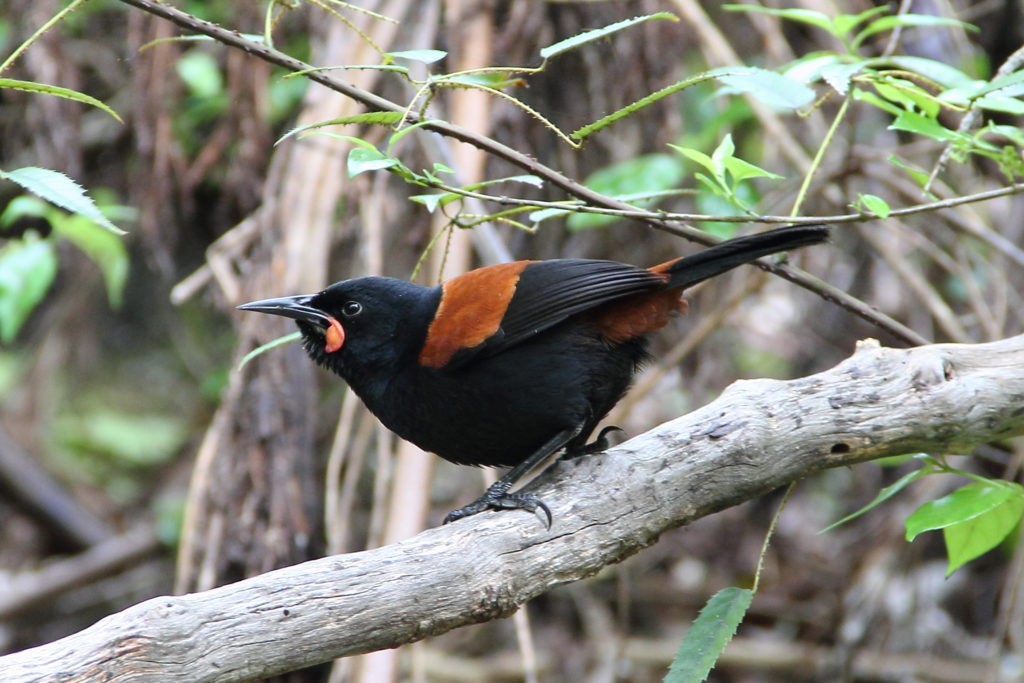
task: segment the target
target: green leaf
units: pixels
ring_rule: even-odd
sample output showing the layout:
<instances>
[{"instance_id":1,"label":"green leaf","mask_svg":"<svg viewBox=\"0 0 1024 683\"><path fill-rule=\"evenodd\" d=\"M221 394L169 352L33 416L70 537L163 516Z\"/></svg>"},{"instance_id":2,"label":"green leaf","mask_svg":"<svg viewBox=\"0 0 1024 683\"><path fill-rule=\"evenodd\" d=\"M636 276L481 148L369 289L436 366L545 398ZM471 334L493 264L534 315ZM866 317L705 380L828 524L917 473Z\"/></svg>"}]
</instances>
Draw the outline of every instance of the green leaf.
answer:
<instances>
[{"instance_id":1,"label":"green leaf","mask_svg":"<svg viewBox=\"0 0 1024 683\"><path fill-rule=\"evenodd\" d=\"M415 195L408 197L411 201L422 204L426 208L429 213L434 213L439 206L445 205L459 199L459 195L452 193L429 193L427 194Z\"/></svg>"},{"instance_id":2,"label":"green leaf","mask_svg":"<svg viewBox=\"0 0 1024 683\"><path fill-rule=\"evenodd\" d=\"M889 78L885 77L870 81L882 97L901 106L905 110L917 110L929 118L936 118L943 104L940 100L912 82L903 79Z\"/></svg>"},{"instance_id":3,"label":"green leaf","mask_svg":"<svg viewBox=\"0 0 1024 683\"><path fill-rule=\"evenodd\" d=\"M876 93L865 90L863 88L855 87L852 92L854 100L865 102L896 117L904 110L891 102L877 95Z\"/></svg>"},{"instance_id":4,"label":"green leaf","mask_svg":"<svg viewBox=\"0 0 1024 683\"><path fill-rule=\"evenodd\" d=\"M666 154L647 154L613 164L592 173L584 182L586 186L598 192L619 198L640 193L653 193L677 187L683 178L682 166L674 156ZM607 225L621 219L614 216L580 213L574 213L568 219L567 226L571 230L583 230Z\"/></svg>"},{"instance_id":5,"label":"green leaf","mask_svg":"<svg viewBox=\"0 0 1024 683\"><path fill-rule=\"evenodd\" d=\"M328 126L353 124L358 125L394 125L401 121L404 115L400 112L381 112L370 112L311 123L293 128L278 139L275 144L279 144L288 137L308 131ZM360 138L350 136L346 138L361 146L374 147L371 143L365 141Z\"/></svg>"},{"instance_id":6,"label":"green leaf","mask_svg":"<svg viewBox=\"0 0 1024 683\"><path fill-rule=\"evenodd\" d=\"M588 43L641 23L653 20L662 20L679 21L676 16L668 12L658 12L652 14L634 17L608 25L604 27L587 31L557 42L540 50L540 56L545 60Z\"/></svg>"},{"instance_id":7,"label":"green leaf","mask_svg":"<svg viewBox=\"0 0 1024 683\"><path fill-rule=\"evenodd\" d=\"M389 139L387 145L388 152L403 138L411 133L424 127L425 126L438 123L438 119L424 119L413 124L406 126L392 134Z\"/></svg>"},{"instance_id":8,"label":"green leaf","mask_svg":"<svg viewBox=\"0 0 1024 683\"><path fill-rule=\"evenodd\" d=\"M390 168L401 165L399 160L388 156L373 148L356 147L349 151L347 162L347 170L350 178L364 172Z\"/></svg>"},{"instance_id":9,"label":"green leaf","mask_svg":"<svg viewBox=\"0 0 1024 683\"><path fill-rule=\"evenodd\" d=\"M729 74L739 69L716 69L695 76L662 88L603 117L572 132L569 137L581 141L627 116L669 96L697 84Z\"/></svg>"},{"instance_id":10,"label":"green leaf","mask_svg":"<svg viewBox=\"0 0 1024 683\"><path fill-rule=\"evenodd\" d=\"M836 16L833 22L834 30L835 35L842 37L847 36L856 27L873 17L890 11L888 5L884 4L864 11L855 15L845 14L841 14Z\"/></svg>"},{"instance_id":11,"label":"green leaf","mask_svg":"<svg viewBox=\"0 0 1024 683\"><path fill-rule=\"evenodd\" d=\"M988 111L994 111L1014 115L1019 115L1024 114L1024 101L1013 97L1009 97L998 95L987 95L974 101L975 106Z\"/></svg>"},{"instance_id":12,"label":"green leaf","mask_svg":"<svg viewBox=\"0 0 1024 683\"><path fill-rule=\"evenodd\" d=\"M782 179L783 176L770 172L742 159L735 157L729 157L724 160L725 169L733 179L734 183L738 183L751 178L759 178Z\"/></svg>"},{"instance_id":13,"label":"green leaf","mask_svg":"<svg viewBox=\"0 0 1024 683\"><path fill-rule=\"evenodd\" d=\"M902 111L888 128L892 129L915 133L943 142L952 142L962 139L962 135L945 127L936 120L912 111Z\"/></svg>"},{"instance_id":14,"label":"green leaf","mask_svg":"<svg viewBox=\"0 0 1024 683\"><path fill-rule=\"evenodd\" d=\"M928 184L930 176L927 171L911 166L894 155L888 157L889 164L890 163L906 172L919 186L923 188Z\"/></svg>"},{"instance_id":15,"label":"green leaf","mask_svg":"<svg viewBox=\"0 0 1024 683\"><path fill-rule=\"evenodd\" d=\"M832 87L838 93L845 96L849 89L850 84L853 78L869 66L867 61L858 61L858 62L846 64L835 64L822 69L821 75L822 79Z\"/></svg>"},{"instance_id":16,"label":"green leaf","mask_svg":"<svg viewBox=\"0 0 1024 683\"><path fill-rule=\"evenodd\" d=\"M112 232L119 235L125 234L103 215L81 186L64 174L52 170L36 167L25 167L7 172L0 170L0 177L16 183L25 189L49 202L76 214L82 215Z\"/></svg>"},{"instance_id":17,"label":"green leaf","mask_svg":"<svg viewBox=\"0 0 1024 683\"><path fill-rule=\"evenodd\" d=\"M102 102L86 94L69 89L56 86L5 78L0 78L0 88L6 88L38 94L43 94L55 96L89 105L99 109L103 111L122 123L124 122L115 111Z\"/></svg>"},{"instance_id":18,"label":"green leaf","mask_svg":"<svg viewBox=\"0 0 1024 683\"><path fill-rule=\"evenodd\" d=\"M911 542L922 532L941 529L964 522L984 514L1003 504L1014 496L1021 497L1024 491L1019 485L996 480L981 482L972 482L939 499L925 503L912 513L905 522L906 540Z\"/></svg>"},{"instance_id":19,"label":"green leaf","mask_svg":"<svg viewBox=\"0 0 1024 683\"><path fill-rule=\"evenodd\" d=\"M42 299L54 280L57 270L57 258L52 241L35 238L28 238L9 242L0 248L0 342L11 343L25 321Z\"/></svg>"},{"instance_id":20,"label":"green leaf","mask_svg":"<svg viewBox=\"0 0 1024 683\"><path fill-rule=\"evenodd\" d=\"M862 207L873 214L883 219L887 218L890 215L891 209L887 202L878 196L871 194L860 194L857 201L857 205Z\"/></svg>"},{"instance_id":21,"label":"green leaf","mask_svg":"<svg viewBox=\"0 0 1024 683\"><path fill-rule=\"evenodd\" d=\"M1024 490L1020 490L1001 504L994 507L986 512L960 523L945 527L943 531L948 557L947 576L951 575L957 568L996 547L1016 528L1024 514Z\"/></svg>"},{"instance_id":22,"label":"green leaf","mask_svg":"<svg viewBox=\"0 0 1024 683\"><path fill-rule=\"evenodd\" d=\"M701 151L696 149L683 147L670 143L667 145L674 149L685 157L698 164L714 175L717 171L717 167L713 159Z\"/></svg>"},{"instance_id":23,"label":"green leaf","mask_svg":"<svg viewBox=\"0 0 1024 683\"><path fill-rule=\"evenodd\" d=\"M742 12L756 12L766 14L801 23L812 25L835 34L832 20L826 14L812 10L798 9L776 9L750 5L732 4L727 4L722 7L727 11Z\"/></svg>"},{"instance_id":24,"label":"green leaf","mask_svg":"<svg viewBox=\"0 0 1024 683\"><path fill-rule=\"evenodd\" d=\"M911 14L901 14L884 16L872 22L863 30L855 36L852 42L852 48L856 50L867 38L882 32L898 27L956 27L977 32L978 28L965 22L949 18L931 15Z\"/></svg>"},{"instance_id":25,"label":"green leaf","mask_svg":"<svg viewBox=\"0 0 1024 683\"><path fill-rule=\"evenodd\" d=\"M753 599L753 591L730 586L712 596L688 630L664 679L664 683L700 683L705 680L725 647L735 634Z\"/></svg>"},{"instance_id":26,"label":"green leaf","mask_svg":"<svg viewBox=\"0 0 1024 683\"><path fill-rule=\"evenodd\" d=\"M892 56L883 61L892 64L902 69L920 74L946 88L965 87L977 82L965 73L945 63L926 58L914 56Z\"/></svg>"},{"instance_id":27,"label":"green leaf","mask_svg":"<svg viewBox=\"0 0 1024 683\"><path fill-rule=\"evenodd\" d=\"M732 68L733 73L720 75L718 79L728 88L751 95L762 102L776 109L798 109L812 103L815 97L814 91L802 83L787 76L769 70L751 67L746 67L738 71Z\"/></svg>"},{"instance_id":28,"label":"green leaf","mask_svg":"<svg viewBox=\"0 0 1024 683\"><path fill-rule=\"evenodd\" d=\"M866 513L894 496L905 488L911 483L931 472L931 468L922 468L908 473L892 484L881 489L871 502L821 530L817 533L824 533L833 529Z\"/></svg>"},{"instance_id":29,"label":"green leaf","mask_svg":"<svg viewBox=\"0 0 1024 683\"><path fill-rule=\"evenodd\" d=\"M123 464L131 466L151 466L166 462L181 448L189 433L183 417L174 415L147 415L127 414L106 409L98 409L85 415L64 417L58 421L56 429L58 439L66 446L75 450L101 454L114 458Z\"/></svg>"},{"instance_id":30,"label":"green leaf","mask_svg":"<svg viewBox=\"0 0 1024 683\"><path fill-rule=\"evenodd\" d=\"M985 133L1002 136L1006 138L1019 147L1024 148L1024 130L1016 126L996 124L990 121L985 129Z\"/></svg>"},{"instance_id":31,"label":"green leaf","mask_svg":"<svg viewBox=\"0 0 1024 683\"><path fill-rule=\"evenodd\" d=\"M66 238L85 253L100 269L103 275L109 303L114 308L119 307L122 301L124 288L127 280L129 267L129 255L122 239L92 222L79 216L73 216L60 220L53 221L54 232Z\"/></svg>"},{"instance_id":32,"label":"green leaf","mask_svg":"<svg viewBox=\"0 0 1024 683\"><path fill-rule=\"evenodd\" d=\"M508 71L499 71L494 73L466 73L439 76L434 79L438 84L459 84L469 86L480 86L496 90L503 90L513 87L520 87L525 85L525 80L520 76L510 76ZM521 71L514 71L511 73L521 73Z\"/></svg>"},{"instance_id":33,"label":"green leaf","mask_svg":"<svg viewBox=\"0 0 1024 683\"><path fill-rule=\"evenodd\" d=\"M389 52L384 55L393 59L404 59L413 62L418 62L422 64L432 64L440 61L449 55L443 50L421 49L423 50L400 50L397 52Z\"/></svg>"},{"instance_id":34,"label":"green leaf","mask_svg":"<svg viewBox=\"0 0 1024 683\"><path fill-rule=\"evenodd\" d=\"M187 52L178 59L175 66L177 73L193 96L203 98L216 97L224 92L224 83L222 73L216 59L210 53L195 49Z\"/></svg>"},{"instance_id":35,"label":"green leaf","mask_svg":"<svg viewBox=\"0 0 1024 683\"><path fill-rule=\"evenodd\" d=\"M273 349L295 341L301 340L302 336L300 331L297 331L280 337L264 344L254 349L245 355L239 363L237 370L241 370L252 360L266 352Z\"/></svg>"}]
</instances>

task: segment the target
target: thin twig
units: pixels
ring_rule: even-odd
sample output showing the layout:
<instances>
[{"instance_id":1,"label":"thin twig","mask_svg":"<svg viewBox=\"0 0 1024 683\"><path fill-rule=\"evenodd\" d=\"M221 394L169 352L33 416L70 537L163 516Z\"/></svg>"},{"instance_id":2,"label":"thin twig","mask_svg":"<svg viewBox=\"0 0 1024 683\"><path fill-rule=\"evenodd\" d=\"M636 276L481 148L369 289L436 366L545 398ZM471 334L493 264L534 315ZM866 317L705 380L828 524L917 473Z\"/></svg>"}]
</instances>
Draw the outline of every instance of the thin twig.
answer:
<instances>
[{"instance_id":1,"label":"thin twig","mask_svg":"<svg viewBox=\"0 0 1024 683\"><path fill-rule=\"evenodd\" d=\"M631 211L636 209L622 201L597 192L543 164L530 156L490 138L441 120L423 121L424 129L470 144L519 167L593 206ZM292 71L308 71L312 66L262 44L249 40L242 35L153 0L120 0L125 3L172 22L186 29L207 35L220 42ZM758 262L758 266L803 287L865 319L907 343L914 344L928 343L925 338L865 303L798 269ZM406 107L337 79L324 72L310 71L305 77L363 104L373 110L404 113ZM658 217L644 216L642 220L656 229L706 245L717 243L715 238L690 226ZM410 121L421 122L420 116L410 115ZM865 220L863 213L849 220Z\"/></svg>"}]
</instances>

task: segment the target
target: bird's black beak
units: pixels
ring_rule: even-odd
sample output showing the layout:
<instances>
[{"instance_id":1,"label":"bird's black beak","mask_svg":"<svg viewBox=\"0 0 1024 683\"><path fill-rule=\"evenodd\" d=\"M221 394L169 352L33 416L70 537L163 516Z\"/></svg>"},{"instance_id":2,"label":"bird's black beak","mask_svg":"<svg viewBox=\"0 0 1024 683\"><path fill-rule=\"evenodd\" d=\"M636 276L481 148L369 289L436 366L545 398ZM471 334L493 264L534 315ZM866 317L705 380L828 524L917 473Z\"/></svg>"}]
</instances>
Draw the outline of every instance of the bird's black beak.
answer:
<instances>
[{"instance_id":1,"label":"bird's black beak","mask_svg":"<svg viewBox=\"0 0 1024 683\"><path fill-rule=\"evenodd\" d=\"M256 301L244 304L236 307L241 310L252 311L285 317L317 325L324 329L331 327L332 318L326 313L308 304L313 297L309 295L297 295L295 296L275 298Z\"/></svg>"}]
</instances>

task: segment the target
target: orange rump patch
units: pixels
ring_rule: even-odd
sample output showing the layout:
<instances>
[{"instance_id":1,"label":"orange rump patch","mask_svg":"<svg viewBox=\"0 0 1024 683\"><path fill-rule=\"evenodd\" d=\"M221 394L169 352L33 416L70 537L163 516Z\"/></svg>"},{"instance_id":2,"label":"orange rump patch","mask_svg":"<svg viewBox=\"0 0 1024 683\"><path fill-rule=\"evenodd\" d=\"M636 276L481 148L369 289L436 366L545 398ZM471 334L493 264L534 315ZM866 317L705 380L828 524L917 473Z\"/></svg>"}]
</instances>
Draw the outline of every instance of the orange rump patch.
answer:
<instances>
[{"instance_id":1,"label":"orange rump patch","mask_svg":"<svg viewBox=\"0 0 1024 683\"><path fill-rule=\"evenodd\" d=\"M425 367L440 368L447 364L458 351L475 347L497 332L515 291L521 272L531 261L519 261L510 263L484 267L453 278L442 285L442 297L433 321L428 329L427 337L419 356L419 363Z\"/></svg>"},{"instance_id":2,"label":"orange rump patch","mask_svg":"<svg viewBox=\"0 0 1024 683\"><path fill-rule=\"evenodd\" d=\"M603 336L613 343L623 343L665 327L672 316L687 311L687 304L679 289L667 289L634 295L601 307L595 316L595 321ZM666 271L680 259L676 258L649 268L650 272L660 275L667 281L669 277Z\"/></svg>"},{"instance_id":3,"label":"orange rump patch","mask_svg":"<svg viewBox=\"0 0 1024 683\"><path fill-rule=\"evenodd\" d=\"M674 314L683 313L687 308L687 303L678 289L670 289L631 296L601 307L595 314L595 322L604 337L614 343L623 343L660 329L666 325Z\"/></svg>"}]
</instances>

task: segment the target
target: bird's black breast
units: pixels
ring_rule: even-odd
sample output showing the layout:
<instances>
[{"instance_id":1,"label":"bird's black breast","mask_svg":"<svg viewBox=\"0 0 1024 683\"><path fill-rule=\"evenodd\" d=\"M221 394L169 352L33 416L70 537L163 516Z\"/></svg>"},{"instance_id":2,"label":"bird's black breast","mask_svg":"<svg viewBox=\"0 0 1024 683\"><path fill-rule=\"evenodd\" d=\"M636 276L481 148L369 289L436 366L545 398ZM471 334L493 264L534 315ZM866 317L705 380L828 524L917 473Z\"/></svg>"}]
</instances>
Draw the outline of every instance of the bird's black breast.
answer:
<instances>
[{"instance_id":1,"label":"bird's black breast","mask_svg":"<svg viewBox=\"0 0 1024 683\"><path fill-rule=\"evenodd\" d=\"M391 430L422 448L458 464L505 466L517 465L560 431L582 426L582 441L627 390L637 365L645 357L643 340L614 345L601 338L598 331L574 319L492 356L484 357L461 367L435 369L411 365L390 381L385 400L368 406Z\"/></svg>"}]
</instances>

